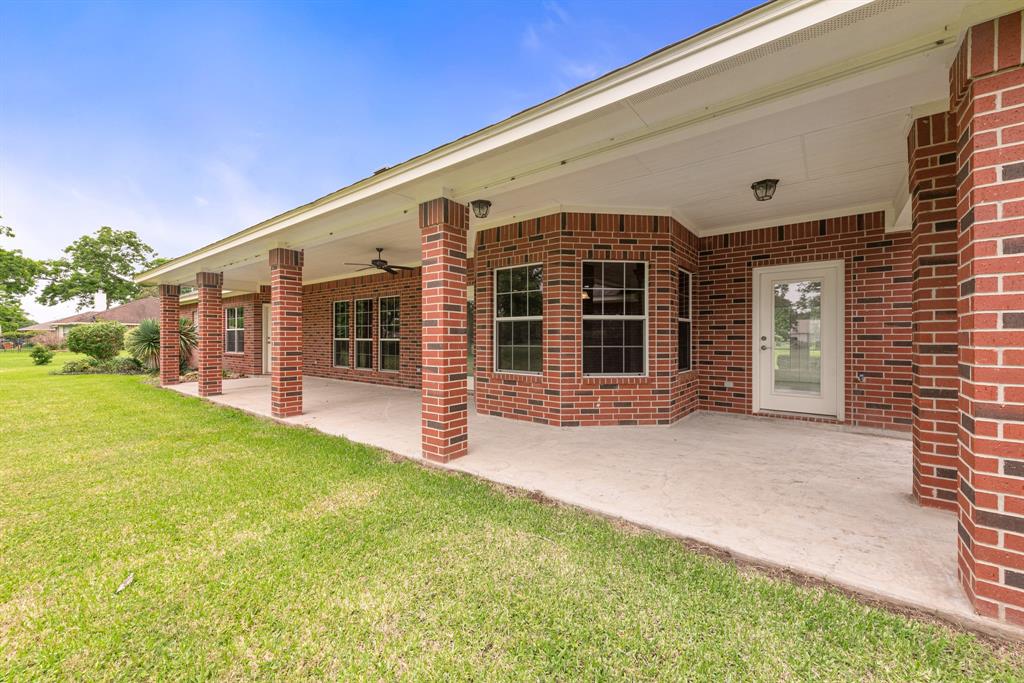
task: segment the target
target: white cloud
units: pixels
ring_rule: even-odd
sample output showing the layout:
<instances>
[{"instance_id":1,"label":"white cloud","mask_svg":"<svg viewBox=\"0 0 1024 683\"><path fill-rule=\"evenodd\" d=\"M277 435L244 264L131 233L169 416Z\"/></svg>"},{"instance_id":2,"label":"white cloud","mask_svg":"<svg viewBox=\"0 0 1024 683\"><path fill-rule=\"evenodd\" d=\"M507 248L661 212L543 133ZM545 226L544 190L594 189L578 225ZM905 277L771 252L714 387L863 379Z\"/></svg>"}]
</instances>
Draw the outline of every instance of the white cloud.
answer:
<instances>
[{"instance_id":1,"label":"white cloud","mask_svg":"<svg viewBox=\"0 0 1024 683\"><path fill-rule=\"evenodd\" d=\"M521 41L522 48L530 52L534 52L539 51L542 47L541 41L536 29L532 25L528 25L523 34Z\"/></svg>"},{"instance_id":2,"label":"white cloud","mask_svg":"<svg viewBox=\"0 0 1024 683\"><path fill-rule=\"evenodd\" d=\"M595 79L602 73L600 69L596 64L590 63L580 63L568 61L561 65L560 70L564 75L571 79L579 81L589 81Z\"/></svg>"}]
</instances>

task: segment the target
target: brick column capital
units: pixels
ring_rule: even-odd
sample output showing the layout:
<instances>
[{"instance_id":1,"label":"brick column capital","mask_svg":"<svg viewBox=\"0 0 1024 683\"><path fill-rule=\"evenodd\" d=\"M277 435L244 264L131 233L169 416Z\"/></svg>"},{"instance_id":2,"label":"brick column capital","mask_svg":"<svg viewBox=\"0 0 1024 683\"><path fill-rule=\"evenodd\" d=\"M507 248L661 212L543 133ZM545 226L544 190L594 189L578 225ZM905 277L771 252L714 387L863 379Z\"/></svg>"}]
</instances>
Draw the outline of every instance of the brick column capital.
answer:
<instances>
[{"instance_id":1,"label":"brick column capital","mask_svg":"<svg viewBox=\"0 0 1024 683\"><path fill-rule=\"evenodd\" d=\"M158 293L160 297L172 297L176 298L180 297L180 285L162 284L158 285Z\"/></svg>"},{"instance_id":2,"label":"brick column capital","mask_svg":"<svg viewBox=\"0 0 1024 683\"><path fill-rule=\"evenodd\" d=\"M293 250L285 248L275 248L270 250L269 255L269 264L271 268L284 267L296 268L301 269L304 265L304 252L300 250Z\"/></svg>"},{"instance_id":3,"label":"brick column capital","mask_svg":"<svg viewBox=\"0 0 1024 683\"><path fill-rule=\"evenodd\" d=\"M1022 39L1024 23L1024 11L1018 11L981 23L968 29L950 68L950 108L954 111L958 108L972 81L1008 69L1012 69L1024 65L1024 43Z\"/></svg>"},{"instance_id":4,"label":"brick column capital","mask_svg":"<svg viewBox=\"0 0 1024 683\"><path fill-rule=\"evenodd\" d=\"M198 289L209 288L221 289L223 285L223 273L219 272L200 272L196 274L196 285Z\"/></svg>"}]
</instances>

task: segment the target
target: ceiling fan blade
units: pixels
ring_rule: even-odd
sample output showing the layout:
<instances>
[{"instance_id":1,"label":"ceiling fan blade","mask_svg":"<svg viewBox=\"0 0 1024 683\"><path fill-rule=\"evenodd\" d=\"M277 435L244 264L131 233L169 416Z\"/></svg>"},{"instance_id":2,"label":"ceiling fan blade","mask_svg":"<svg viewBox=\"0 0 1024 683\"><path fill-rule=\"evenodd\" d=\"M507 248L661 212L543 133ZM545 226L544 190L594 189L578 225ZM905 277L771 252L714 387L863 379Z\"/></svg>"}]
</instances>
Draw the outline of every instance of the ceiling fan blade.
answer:
<instances>
[{"instance_id":1,"label":"ceiling fan blade","mask_svg":"<svg viewBox=\"0 0 1024 683\"><path fill-rule=\"evenodd\" d=\"M389 265L389 269L390 268L405 270L414 270L417 268L416 267L397 265Z\"/></svg>"},{"instance_id":2,"label":"ceiling fan blade","mask_svg":"<svg viewBox=\"0 0 1024 683\"><path fill-rule=\"evenodd\" d=\"M360 272L368 270L376 269L376 266L374 266L370 265L362 268L357 269L353 272Z\"/></svg>"},{"instance_id":3,"label":"ceiling fan blade","mask_svg":"<svg viewBox=\"0 0 1024 683\"><path fill-rule=\"evenodd\" d=\"M359 263L345 262L344 265L361 266L372 266L372 264L363 263Z\"/></svg>"},{"instance_id":4,"label":"ceiling fan blade","mask_svg":"<svg viewBox=\"0 0 1024 683\"><path fill-rule=\"evenodd\" d=\"M382 271L383 270L393 275L398 273L395 266L386 265L382 267Z\"/></svg>"}]
</instances>

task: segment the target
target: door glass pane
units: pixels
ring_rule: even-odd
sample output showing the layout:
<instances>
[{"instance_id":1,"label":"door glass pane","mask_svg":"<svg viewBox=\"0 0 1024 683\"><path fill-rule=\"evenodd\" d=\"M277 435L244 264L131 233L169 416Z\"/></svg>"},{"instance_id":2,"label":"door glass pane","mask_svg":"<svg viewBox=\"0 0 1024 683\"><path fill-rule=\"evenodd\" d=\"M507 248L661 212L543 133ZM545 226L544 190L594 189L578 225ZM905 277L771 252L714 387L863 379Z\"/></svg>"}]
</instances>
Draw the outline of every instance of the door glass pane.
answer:
<instances>
[{"instance_id":1,"label":"door glass pane","mask_svg":"<svg viewBox=\"0 0 1024 683\"><path fill-rule=\"evenodd\" d=\"M821 280L804 280L791 282L777 282L773 284L774 300L773 387L775 391L821 395Z\"/></svg>"}]
</instances>

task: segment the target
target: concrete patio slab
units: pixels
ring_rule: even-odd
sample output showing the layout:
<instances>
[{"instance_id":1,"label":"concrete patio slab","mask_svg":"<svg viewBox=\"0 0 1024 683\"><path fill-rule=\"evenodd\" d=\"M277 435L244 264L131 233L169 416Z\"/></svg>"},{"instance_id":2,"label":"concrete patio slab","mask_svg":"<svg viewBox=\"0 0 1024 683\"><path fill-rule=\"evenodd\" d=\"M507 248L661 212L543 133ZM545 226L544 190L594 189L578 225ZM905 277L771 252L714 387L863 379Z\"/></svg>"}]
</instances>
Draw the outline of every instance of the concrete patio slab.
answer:
<instances>
[{"instance_id":1,"label":"concrete patio slab","mask_svg":"<svg viewBox=\"0 0 1024 683\"><path fill-rule=\"evenodd\" d=\"M726 550L743 559L789 568L865 595L936 614L942 618L997 635L1020 637L1024 632L974 615L956 579L955 515L918 506L911 497L911 445L909 440L847 431L830 426L699 412L669 427L556 428L470 413L469 455L446 466L510 486L536 491L554 499ZM418 391L309 377L304 380L305 414L280 421L310 427L415 458L420 458ZM224 381L224 393L211 401L269 417L269 377L254 377ZM196 383L171 386L182 394L197 395Z\"/></svg>"}]
</instances>

